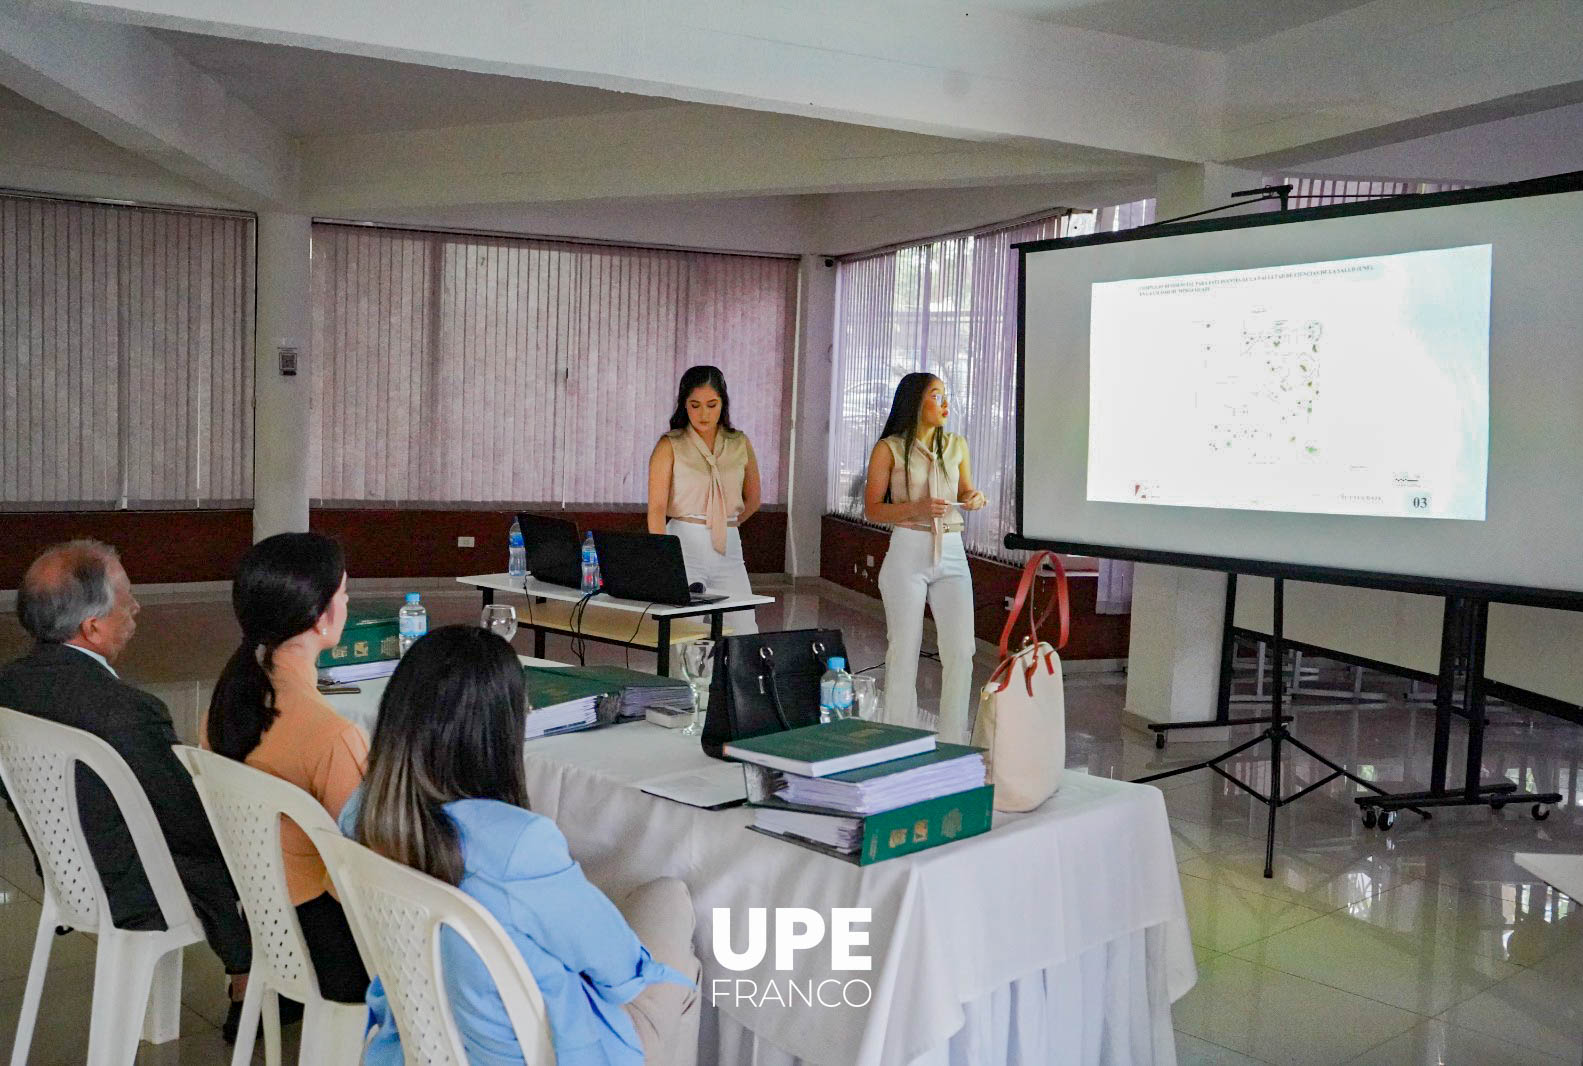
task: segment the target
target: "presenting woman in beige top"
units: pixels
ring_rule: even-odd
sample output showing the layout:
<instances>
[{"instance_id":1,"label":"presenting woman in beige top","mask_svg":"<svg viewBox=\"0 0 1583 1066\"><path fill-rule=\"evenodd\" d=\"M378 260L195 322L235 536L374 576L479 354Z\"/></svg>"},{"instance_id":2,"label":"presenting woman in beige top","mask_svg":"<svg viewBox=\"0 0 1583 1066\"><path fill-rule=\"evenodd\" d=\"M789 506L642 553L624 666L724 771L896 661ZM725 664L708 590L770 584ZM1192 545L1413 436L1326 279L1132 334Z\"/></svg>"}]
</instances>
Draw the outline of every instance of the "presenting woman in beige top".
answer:
<instances>
[{"instance_id":1,"label":"presenting woman in beige top","mask_svg":"<svg viewBox=\"0 0 1583 1066\"><path fill-rule=\"evenodd\" d=\"M743 557L738 527L760 509L760 483L756 457L746 434L731 426L729 393L720 370L713 366L693 366L682 375L669 431L660 438L650 457L647 524L651 534L668 533L679 537L689 584L720 594L735 596L752 594ZM755 611L732 612L729 623L735 633L757 633Z\"/></svg>"},{"instance_id":2,"label":"presenting woman in beige top","mask_svg":"<svg viewBox=\"0 0 1583 1066\"><path fill-rule=\"evenodd\" d=\"M961 534L962 511L982 508L987 501L972 483L966 439L944 429L949 409L944 383L933 374L907 374L898 385L888 419L870 457L865 494L865 514L871 521L893 525L891 541L877 578L888 624L884 712L887 722L918 726L916 682L925 602L933 614L942 667L938 730L941 740L958 743L966 742L975 643L973 590Z\"/></svg>"},{"instance_id":3,"label":"presenting woman in beige top","mask_svg":"<svg viewBox=\"0 0 1583 1066\"><path fill-rule=\"evenodd\" d=\"M335 540L315 533L288 533L269 537L251 548L241 561L233 589L233 605L243 632L241 644L226 666L215 689L203 733L210 749L283 779L311 793L334 820L363 779L367 764L368 742L358 727L338 715L316 689L316 661L321 652L338 644L348 614L344 554ZM362 1003L370 983L340 905L332 894L324 863L300 827L283 819L281 839L287 885L317 975L321 994L335 1002Z\"/></svg>"}]
</instances>

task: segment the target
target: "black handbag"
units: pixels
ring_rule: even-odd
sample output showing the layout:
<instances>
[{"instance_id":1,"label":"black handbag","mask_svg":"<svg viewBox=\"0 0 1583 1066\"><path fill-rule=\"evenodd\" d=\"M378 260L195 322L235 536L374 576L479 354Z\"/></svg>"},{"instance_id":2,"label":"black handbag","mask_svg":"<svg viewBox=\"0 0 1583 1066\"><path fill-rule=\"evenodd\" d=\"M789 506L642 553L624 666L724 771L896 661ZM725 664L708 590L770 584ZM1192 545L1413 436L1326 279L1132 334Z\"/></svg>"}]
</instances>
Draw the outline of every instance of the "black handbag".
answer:
<instances>
[{"instance_id":1,"label":"black handbag","mask_svg":"<svg viewBox=\"0 0 1583 1066\"><path fill-rule=\"evenodd\" d=\"M847 657L841 633L831 629L811 629L728 636L718 642L702 741L704 753L720 759L725 743L814 724L819 722L819 684L830 657Z\"/></svg>"}]
</instances>

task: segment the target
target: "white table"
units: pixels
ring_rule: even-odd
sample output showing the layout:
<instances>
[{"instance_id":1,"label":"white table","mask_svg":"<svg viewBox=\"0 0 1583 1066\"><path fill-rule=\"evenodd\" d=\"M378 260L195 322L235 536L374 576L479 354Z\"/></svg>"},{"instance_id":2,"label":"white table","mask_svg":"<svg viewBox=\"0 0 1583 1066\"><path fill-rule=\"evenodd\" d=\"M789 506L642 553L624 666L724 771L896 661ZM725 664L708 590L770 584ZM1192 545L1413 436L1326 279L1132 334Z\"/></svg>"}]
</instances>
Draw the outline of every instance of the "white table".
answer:
<instances>
[{"instance_id":1,"label":"white table","mask_svg":"<svg viewBox=\"0 0 1583 1066\"><path fill-rule=\"evenodd\" d=\"M1017 1064L1104 1066L1170 1066L1176 1061L1169 1005L1194 985L1196 973L1162 795L1152 787L1069 773L1058 795L1030 815L996 815L991 833L861 868L747 831L748 810L703 811L641 793L635 782L711 764L694 739L641 722L529 741L524 754L532 808L556 820L590 878L613 896L657 876L677 876L690 887L699 921L694 945L704 967L700 1061L731 1066ZM712 910L730 907L740 951L748 907L809 907L828 917L832 907L870 907L870 973L831 971L827 945L802 955L790 973L774 971L772 960L741 974L723 968L712 949ZM865 1006L831 1008L710 999L716 979L807 983L855 976L868 981L873 999ZM347 717L371 727L383 681L365 683L361 695L330 698Z\"/></svg>"},{"instance_id":2,"label":"white table","mask_svg":"<svg viewBox=\"0 0 1583 1066\"><path fill-rule=\"evenodd\" d=\"M619 646L654 651L659 675L669 676L669 651L673 636L673 623L695 619L707 621L709 638L718 641L724 633L723 615L774 603L774 597L758 595L732 597L706 604L675 606L618 598L600 592L588 598L585 610L569 619L563 607L560 611L519 612L519 625L534 632L534 656L544 658L546 634L554 632ZM497 592L524 596L535 602L574 606L585 599L584 592L530 578L514 578L504 573L458 577L457 582L480 589L483 607L493 603ZM606 612L617 612L628 620L618 625L609 624ZM645 639L644 622L653 619L653 641Z\"/></svg>"}]
</instances>

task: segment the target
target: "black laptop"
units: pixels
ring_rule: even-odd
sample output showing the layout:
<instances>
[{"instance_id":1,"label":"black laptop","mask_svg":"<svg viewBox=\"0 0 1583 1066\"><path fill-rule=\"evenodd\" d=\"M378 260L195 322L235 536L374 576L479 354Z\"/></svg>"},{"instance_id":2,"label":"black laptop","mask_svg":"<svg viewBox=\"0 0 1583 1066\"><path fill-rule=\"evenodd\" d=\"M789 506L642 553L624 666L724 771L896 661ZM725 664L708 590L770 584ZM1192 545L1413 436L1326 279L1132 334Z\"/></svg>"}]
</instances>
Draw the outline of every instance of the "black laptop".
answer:
<instances>
[{"instance_id":1,"label":"black laptop","mask_svg":"<svg viewBox=\"0 0 1583 1066\"><path fill-rule=\"evenodd\" d=\"M581 588L581 548L576 525L567 520L521 512L516 518L523 537L528 572L536 580L574 589Z\"/></svg>"},{"instance_id":2,"label":"black laptop","mask_svg":"<svg viewBox=\"0 0 1583 1066\"><path fill-rule=\"evenodd\" d=\"M613 597L672 606L704 605L728 599L726 595L694 593L690 591L679 539L671 535L594 530L594 537L603 585L602 591Z\"/></svg>"}]
</instances>

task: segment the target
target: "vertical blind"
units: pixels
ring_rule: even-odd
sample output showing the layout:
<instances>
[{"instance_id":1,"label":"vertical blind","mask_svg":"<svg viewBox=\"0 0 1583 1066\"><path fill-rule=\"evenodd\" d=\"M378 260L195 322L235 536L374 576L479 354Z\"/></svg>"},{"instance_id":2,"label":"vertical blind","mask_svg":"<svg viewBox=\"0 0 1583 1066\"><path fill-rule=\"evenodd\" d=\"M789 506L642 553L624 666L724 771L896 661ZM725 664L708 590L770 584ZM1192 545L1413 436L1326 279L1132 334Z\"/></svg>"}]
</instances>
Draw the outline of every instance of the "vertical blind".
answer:
<instances>
[{"instance_id":1,"label":"vertical blind","mask_svg":"<svg viewBox=\"0 0 1583 1066\"><path fill-rule=\"evenodd\" d=\"M318 223L313 228L314 412L311 451L315 502L338 506L377 502L601 505L642 503L646 500L648 455L671 414L679 375L692 364L713 363L726 374L735 424L750 435L759 458L765 502L782 503L795 332L797 261L789 259L582 244L522 238L407 231Z\"/></svg>"},{"instance_id":2,"label":"vertical blind","mask_svg":"<svg viewBox=\"0 0 1583 1066\"><path fill-rule=\"evenodd\" d=\"M247 506L252 498L253 384L253 222L244 217L0 195L0 510Z\"/></svg>"},{"instance_id":3,"label":"vertical blind","mask_svg":"<svg viewBox=\"0 0 1583 1066\"><path fill-rule=\"evenodd\" d=\"M988 509L969 518L964 538L969 551L996 558L1010 558L1001 541L1014 522L1017 258L1014 243L1092 231L1094 214L1065 212L1031 222L939 240L840 263L837 276L837 318L827 507L831 512L861 519L867 460L883 426L897 381L906 373L925 370L945 381L951 406L951 428L967 437L975 483L988 499Z\"/></svg>"},{"instance_id":4,"label":"vertical blind","mask_svg":"<svg viewBox=\"0 0 1583 1066\"><path fill-rule=\"evenodd\" d=\"M1387 181L1267 176L1263 179L1267 185L1291 184L1293 188L1290 199L1292 209L1353 202L1390 196L1423 194L1467 188L1467 184L1412 181Z\"/></svg>"}]
</instances>

